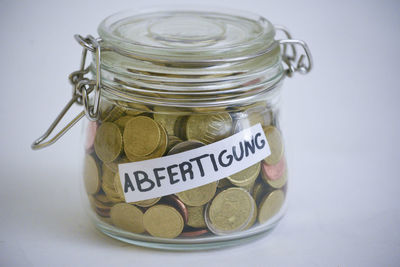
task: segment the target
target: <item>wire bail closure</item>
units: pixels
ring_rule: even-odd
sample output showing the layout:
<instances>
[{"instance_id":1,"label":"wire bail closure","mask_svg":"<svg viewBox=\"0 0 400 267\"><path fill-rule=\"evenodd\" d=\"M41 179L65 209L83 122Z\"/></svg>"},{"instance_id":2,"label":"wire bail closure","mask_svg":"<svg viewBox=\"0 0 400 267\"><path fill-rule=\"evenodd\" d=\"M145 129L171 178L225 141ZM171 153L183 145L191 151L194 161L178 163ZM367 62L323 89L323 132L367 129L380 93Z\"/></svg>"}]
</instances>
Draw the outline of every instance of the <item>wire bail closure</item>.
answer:
<instances>
[{"instance_id":1,"label":"wire bail closure","mask_svg":"<svg viewBox=\"0 0 400 267\"><path fill-rule=\"evenodd\" d=\"M305 42L301 40L292 39L290 32L284 26L278 25L274 25L275 29L282 32L286 37L288 39L283 39L278 41L281 46L282 44L282 61L287 65L286 74L289 77L293 77L294 72L298 72L304 75L309 73L313 66L313 61L312 56L310 50ZM302 47L303 52L298 58L298 52L296 49L297 44ZM290 47L291 53L288 53L288 47ZM307 62L305 64L304 59L307 58Z\"/></svg>"},{"instance_id":2,"label":"wire bail closure","mask_svg":"<svg viewBox=\"0 0 400 267\"><path fill-rule=\"evenodd\" d=\"M101 74L100 70L101 52L101 47L100 45L101 39L96 39L90 35L85 38L78 34L74 36L75 40L83 47L80 66L80 70L72 72L69 76L69 79L73 87L72 97L44 134L33 142L31 148L35 150L46 147L54 143L62 136L81 119L85 116L91 121L97 121L99 117L100 96L101 84ZM45 141L50 135L74 103L84 106L84 111L81 112L49 140ZM95 80L84 77L89 73L89 66L85 69L87 54L88 51L95 55L96 73L96 79ZM94 96L90 98L90 96L94 90Z\"/></svg>"},{"instance_id":3,"label":"wire bail closure","mask_svg":"<svg viewBox=\"0 0 400 267\"><path fill-rule=\"evenodd\" d=\"M80 66L80 70L72 72L68 77L73 87L72 97L44 134L33 142L31 148L35 150L46 147L54 143L79 121L85 116L91 121L97 121L99 117L100 96L101 88L101 48L100 44L102 40L98 37L97 39L90 35L83 37L77 34L73 36L77 42L83 47ZM276 31L280 31L285 35L286 39L277 40L273 45L282 45L282 61L287 65L286 76L292 77L295 72L302 74L306 74L310 72L313 66L313 62L310 50L304 41L292 39L291 34L284 26L274 25ZM74 103L84 106L84 110L81 112L49 140L45 141L50 135ZM94 54L95 58L95 79L90 79L85 77L89 72L90 66L85 68L88 51ZM302 52L298 58L297 46L301 46ZM291 53L287 52L290 47Z\"/></svg>"}]
</instances>

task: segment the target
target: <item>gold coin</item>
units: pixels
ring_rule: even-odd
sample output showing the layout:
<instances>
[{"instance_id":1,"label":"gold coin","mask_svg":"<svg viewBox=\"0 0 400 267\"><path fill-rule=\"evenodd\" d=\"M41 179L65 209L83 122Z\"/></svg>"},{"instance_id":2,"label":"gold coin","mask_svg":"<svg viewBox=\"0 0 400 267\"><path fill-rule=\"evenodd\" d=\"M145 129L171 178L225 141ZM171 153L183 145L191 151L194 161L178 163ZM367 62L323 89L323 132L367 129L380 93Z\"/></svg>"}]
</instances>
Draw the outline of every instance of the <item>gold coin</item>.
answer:
<instances>
[{"instance_id":1,"label":"gold coin","mask_svg":"<svg viewBox=\"0 0 400 267\"><path fill-rule=\"evenodd\" d=\"M93 199L93 203L96 208L106 210L104 209L109 209L113 206L113 202L109 200L107 196L103 193L99 193L95 195L94 195Z\"/></svg>"},{"instance_id":2,"label":"gold coin","mask_svg":"<svg viewBox=\"0 0 400 267\"><path fill-rule=\"evenodd\" d=\"M248 223L244 228L243 230L247 230L248 229L252 226L253 226L257 219L258 215L257 206L255 206L255 207L252 218L251 219Z\"/></svg>"},{"instance_id":3,"label":"gold coin","mask_svg":"<svg viewBox=\"0 0 400 267\"><path fill-rule=\"evenodd\" d=\"M124 199L122 198L121 197L114 187L110 187L104 184L102 184L102 189L106 195L108 199L114 203L119 203L124 202Z\"/></svg>"},{"instance_id":4,"label":"gold coin","mask_svg":"<svg viewBox=\"0 0 400 267\"><path fill-rule=\"evenodd\" d=\"M223 189L229 187L233 186L233 184L228 180L230 179L224 178L222 180L221 178L218 182L217 188Z\"/></svg>"},{"instance_id":5,"label":"gold coin","mask_svg":"<svg viewBox=\"0 0 400 267\"><path fill-rule=\"evenodd\" d=\"M139 156L139 157L148 155L155 151L159 145L161 138L161 131L159 126L155 121L148 117L143 116L139 116L131 119L126 123L123 135L124 144L124 148L126 155L129 159Z\"/></svg>"},{"instance_id":6,"label":"gold coin","mask_svg":"<svg viewBox=\"0 0 400 267\"><path fill-rule=\"evenodd\" d=\"M265 222L272 217L277 214L283 205L285 197L285 196L282 190L275 190L268 195L264 197L264 198L260 203L258 213L258 220L260 224L264 223Z\"/></svg>"},{"instance_id":7,"label":"gold coin","mask_svg":"<svg viewBox=\"0 0 400 267\"><path fill-rule=\"evenodd\" d=\"M149 208L145 213L143 219L144 226L148 233L153 236L157 237L166 238L174 238L180 235L183 229L184 225L184 221L180 213L174 208L170 206L161 204L163 205L156 205Z\"/></svg>"},{"instance_id":8,"label":"gold coin","mask_svg":"<svg viewBox=\"0 0 400 267\"><path fill-rule=\"evenodd\" d=\"M106 122L101 124L96 133L95 141L94 145L97 156L104 162L111 162L118 158L122 150L122 136L120 130L116 124L110 122Z\"/></svg>"},{"instance_id":9,"label":"gold coin","mask_svg":"<svg viewBox=\"0 0 400 267\"><path fill-rule=\"evenodd\" d=\"M187 139L193 139L208 144L218 141L229 136L232 132L232 119L229 113L221 113L209 115L193 115L188 118L185 129Z\"/></svg>"},{"instance_id":10,"label":"gold coin","mask_svg":"<svg viewBox=\"0 0 400 267\"><path fill-rule=\"evenodd\" d=\"M118 164L127 163L131 161L124 155L115 160L116 161L104 163L112 172L118 172Z\"/></svg>"},{"instance_id":11,"label":"gold coin","mask_svg":"<svg viewBox=\"0 0 400 267\"><path fill-rule=\"evenodd\" d=\"M173 147L179 143L183 142L182 141L181 139L177 137L172 135L168 135L168 144L167 151L170 151L172 147Z\"/></svg>"},{"instance_id":12,"label":"gold coin","mask_svg":"<svg viewBox=\"0 0 400 267\"><path fill-rule=\"evenodd\" d=\"M123 116L119 118L114 122L120 129L122 133L124 129L127 122L132 118L134 117L131 116Z\"/></svg>"},{"instance_id":13,"label":"gold coin","mask_svg":"<svg viewBox=\"0 0 400 267\"><path fill-rule=\"evenodd\" d=\"M176 114L178 114L176 109L164 107L154 107L155 114L154 112L153 116L155 121L163 126L166 130L169 136L170 135L174 135L174 127L176 120L181 116Z\"/></svg>"},{"instance_id":14,"label":"gold coin","mask_svg":"<svg viewBox=\"0 0 400 267\"><path fill-rule=\"evenodd\" d=\"M256 207L255 201L249 193L243 189L234 187L225 190L216 195L206 211L206 223L208 228L214 233L219 235L222 234L227 234L245 229L251 222L253 218Z\"/></svg>"},{"instance_id":15,"label":"gold coin","mask_svg":"<svg viewBox=\"0 0 400 267\"><path fill-rule=\"evenodd\" d=\"M113 122L119 118L124 115L125 110L123 107L119 106L114 106L111 110L101 116L103 122Z\"/></svg>"},{"instance_id":16,"label":"gold coin","mask_svg":"<svg viewBox=\"0 0 400 267\"><path fill-rule=\"evenodd\" d=\"M144 115L142 114L148 113L152 111L148 106L141 104L128 102L126 103L127 105L126 114L133 116Z\"/></svg>"},{"instance_id":17,"label":"gold coin","mask_svg":"<svg viewBox=\"0 0 400 267\"><path fill-rule=\"evenodd\" d=\"M160 137L160 141L159 145L156 150L151 153L151 154L143 156L139 156L129 155L129 159L134 162L139 161L141 161L155 158L162 157L165 153L167 149L168 143L168 138L167 133L163 126L157 124L160 129L161 136Z\"/></svg>"},{"instance_id":18,"label":"gold coin","mask_svg":"<svg viewBox=\"0 0 400 267\"><path fill-rule=\"evenodd\" d=\"M188 218L187 225L196 228L205 228L207 227L204 219L204 206L200 206L194 207L190 206L186 206L188 213Z\"/></svg>"},{"instance_id":19,"label":"gold coin","mask_svg":"<svg viewBox=\"0 0 400 267\"><path fill-rule=\"evenodd\" d=\"M250 184L239 186L239 187L244 189L249 192L251 192L254 186L255 181L253 180Z\"/></svg>"},{"instance_id":20,"label":"gold coin","mask_svg":"<svg viewBox=\"0 0 400 267\"><path fill-rule=\"evenodd\" d=\"M143 214L141 210L133 205L128 204L124 203L120 203L115 205L111 209L110 214L112 223L117 227L130 232L137 233L142 233L145 231L143 223Z\"/></svg>"},{"instance_id":21,"label":"gold coin","mask_svg":"<svg viewBox=\"0 0 400 267\"><path fill-rule=\"evenodd\" d=\"M84 169L84 173L83 173L85 189L88 194L93 194L97 193L100 189L101 182L100 179L100 170L97 164L95 159L91 156L87 154L86 156L85 154Z\"/></svg>"},{"instance_id":22,"label":"gold coin","mask_svg":"<svg viewBox=\"0 0 400 267\"><path fill-rule=\"evenodd\" d=\"M200 206L205 204L211 200L215 194L216 192L217 186L217 182L213 182L208 184L201 186L188 190L177 193L176 194L181 201L185 204L191 206Z\"/></svg>"},{"instance_id":23,"label":"gold coin","mask_svg":"<svg viewBox=\"0 0 400 267\"><path fill-rule=\"evenodd\" d=\"M107 165L103 163L102 168L102 183L111 186L113 185L114 177L114 176L116 172L113 172Z\"/></svg>"},{"instance_id":24,"label":"gold coin","mask_svg":"<svg viewBox=\"0 0 400 267\"><path fill-rule=\"evenodd\" d=\"M152 159L153 158L160 157L164 155L166 153L168 145L169 140L167 131L166 131L165 127L159 124L158 124L160 131L161 134L160 141L158 148L152 153L153 155Z\"/></svg>"},{"instance_id":25,"label":"gold coin","mask_svg":"<svg viewBox=\"0 0 400 267\"><path fill-rule=\"evenodd\" d=\"M198 141L192 140L188 140L190 141L185 141L177 144L170 149L168 153L168 155L171 155L183 152L197 148L204 146L204 144Z\"/></svg>"},{"instance_id":26,"label":"gold coin","mask_svg":"<svg viewBox=\"0 0 400 267\"><path fill-rule=\"evenodd\" d=\"M134 202L129 203L132 204L133 204L140 207L144 207L146 208L154 205L162 198L160 197L156 197L158 198L153 198L145 200Z\"/></svg>"},{"instance_id":27,"label":"gold coin","mask_svg":"<svg viewBox=\"0 0 400 267\"><path fill-rule=\"evenodd\" d=\"M117 173L112 172L107 166L103 164L103 171L102 182L101 187L108 199L114 203L124 202L125 201L123 195L117 190L121 190L123 189L117 188L116 189L115 182L118 178L119 181L119 174Z\"/></svg>"},{"instance_id":28,"label":"gold coin","mask_svg":"<svg viewBox=\"0 0 400 267\"><path fill-rule=\"evenodd\" d=\"M241 171L227 177L228 180L233 184L237 186L244 187L248 187L254 184L254 182L258 176L260 172L261 167L260 166L260 162L257 163Z\"/></svg>"},{"instance_id":29,"label":"gold coin","mask_svg":"<svg viewBox=\"0 0 400 267\"><path fill-rule=\"evenodd\" d=\"M281 159L284 151L283 144L280 132L276 127L272 126L266 126L268 127L263 127L264 132L266 136L271 152L271 153L268 157L264 159L265 162L270 165L274 165L278 163Z\"/></svg>"},{"instance_id":30,"label":"gold coin","mask_svg":"<svg viewBox=\"0 0 400 267\"><path fill-rule=\"evenodd\" d=\"M265 182L270 186L273 188L278 189L282 188L287 182L287 169L285 169L283 174L279 179L273 180L269 179L265 171L262 171L262 177Z\"/></svg>"},{"instance_id":31,"label":"gold coin","mask_svg":"<svg viewBox=\"0 0 400 267\"><path fill-rule=\"evenodd\" d=\"M95 200L103 204L108 204L112 203L110 201L104 193L105 192L100 192L95 195L94 196Z\"/></svg>"},{"instance_id":32,"label":"gold coin","mask_svg":"<svg viewBox=\"0 0 400 267\"><path fill-rule=\"evenodd\" d=\"M188 118L188 116L180 116L182 117L178 117L174 125L174 135L178 137L183 140L187 139L186 136L185 129Z\"/></svg>"},{"instance_id":33,"label":"gold coin","mask_svg":"<svg viewBox=\"0 0 400 267\"><path fill-rule=\"evenodd\" d=\"M267 194L267 190L264 185L261 181L256 181L256 182L251 192L252 195L257 204L259 203L264 195Z\"/></svg>"},{"instance_id":34,"label":"gold coin","mask_svg":"<svg viewBox=\"0 0 400 267\"><path fill-rule=\"evenodd\" d=\"M118 173L117 172L114 176L113 184L116 192L117 193L119 198L123 200L125 203L125 200L123 188L121 183L120 178Z\"/></svg>"}]
</instances>

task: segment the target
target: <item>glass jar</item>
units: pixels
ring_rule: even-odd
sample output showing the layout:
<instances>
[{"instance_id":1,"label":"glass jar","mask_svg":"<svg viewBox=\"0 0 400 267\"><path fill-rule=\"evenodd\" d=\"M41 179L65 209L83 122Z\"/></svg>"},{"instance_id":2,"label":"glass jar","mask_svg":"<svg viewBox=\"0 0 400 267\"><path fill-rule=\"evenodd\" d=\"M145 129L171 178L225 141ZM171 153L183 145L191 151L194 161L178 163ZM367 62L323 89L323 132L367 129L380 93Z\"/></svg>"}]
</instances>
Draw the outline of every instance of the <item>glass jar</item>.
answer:
<instances>
[{"instance_id":1,"label":"glass jar","mask_svg":"<svg viewBox=\"0 0 400 267\"><path fill-rule=\"evenodd\" d=\"M286 29L272 25L266 18L241 12L220 13L208 10L183 10L169 10L119 13L106 18L100 25L98 31L100 38L74 36L83 47L83 55L80 70L72 73L70 79L74 87L73 97L51 128L33 144L33 148L40 148L53 143L85 114L89 121L86 125L86 136L83 178L89 214L98 229L109 236L135 245L168 249L198 249L229 246L257 238L272 229L282 217L285 209L288 176L281 129L279 123L281 85L285 76L290 76L297 71L304 74L310 72L312 60L305 42L292 39ZM83 104L85 109L57 135L48 141L44 142L59 121L73 103ZM84 68L88 50L94 57L89 67ZM278 30L285 36L285 40L276 40L275 34ZM297 51L298 46L304 48L300 56ZM91 71L92 79L85 77Z\"/></svg>"}]
</instances>

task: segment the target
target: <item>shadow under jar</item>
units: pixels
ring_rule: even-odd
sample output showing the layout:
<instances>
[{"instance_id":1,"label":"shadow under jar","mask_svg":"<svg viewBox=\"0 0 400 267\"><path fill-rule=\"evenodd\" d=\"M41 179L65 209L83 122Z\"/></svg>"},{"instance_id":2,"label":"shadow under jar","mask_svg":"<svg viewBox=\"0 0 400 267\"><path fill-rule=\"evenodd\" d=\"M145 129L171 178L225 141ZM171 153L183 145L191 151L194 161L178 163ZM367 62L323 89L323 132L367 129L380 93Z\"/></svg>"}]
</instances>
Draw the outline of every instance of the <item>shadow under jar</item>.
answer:
<instances>
[{"instance_id":1,"label":"shadow under jar","mask_svg":"<svg viewBox=\"0 0 400 267\"><path fill-rule=\"evenodd\" d=\"M99 38L75 36L84 48L81 70L72 74L71 80L75 87L76 102L83 102L89 122L85 124L86 135L83 179L88 201L87 206L93 222L100 231L116 239L140 246L176 250L188 250L226 247L255 239L270 231L284 215L287 188L287 171L282 134L279 124L281 85L285 76L291 76L294 72L307 73L311 68L311 56L305 43L292 38L284 28L274 26L263 17L236 11L221 13L208 10L189 10L183 9L119 13L106 18L98 28ZM85 69L86 52L92 52L93 60L89 68ZM276 40L275 34L279 31L286 39ZM93 79L84 78L90 69ZM303 53L297 55L299 46Z\"/></svg>"}]
</instances>

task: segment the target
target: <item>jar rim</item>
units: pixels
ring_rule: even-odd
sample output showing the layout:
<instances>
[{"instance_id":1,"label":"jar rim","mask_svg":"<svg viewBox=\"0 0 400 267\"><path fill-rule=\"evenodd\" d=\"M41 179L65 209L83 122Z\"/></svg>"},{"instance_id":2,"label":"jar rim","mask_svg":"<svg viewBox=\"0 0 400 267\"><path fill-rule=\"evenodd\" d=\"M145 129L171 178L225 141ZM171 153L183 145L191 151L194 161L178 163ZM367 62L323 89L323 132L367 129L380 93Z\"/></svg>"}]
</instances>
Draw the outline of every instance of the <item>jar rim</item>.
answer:
<instances>
[{"instance_id":1,"label":"jar rim","mask_svg":"<svg viewBox=\"0 0 400 267\"><path fill-rule=\"evenodd\" d=\"M107 47L120 52L125 55L133 54L141 56L152 61L157 59L176 62L180 61L191 62L220 60L221 61L241 60L268 52L274 43L275 30L273 25L265 18L256 14L232 9L226 9L222 12L214 11L218 9L202 7L197 8L189 7L169 7L164 8L137 10L129 10L116 13L104 19L100 24L98 28L99 35Z\"/></svg>"},{"instance_id":2,"label":"jar rim","mask_svg":"<svg viewBox=\"0 0 400 267\"><path fill-rule=\"evenodd\" d=\"M252 13L226 9L222 12L217 12L218 9L185 7L150 9L140 11L130 10L111 15L101 22L98 29L101 40L102 53L100 66L103 92L111 96L132 101L157 103L159 105L201 107L248 101L266 94L279 86L284 74L282 65L279 42L275 40L275 28L267 19Z\"/></svg>"}]
</instances>

